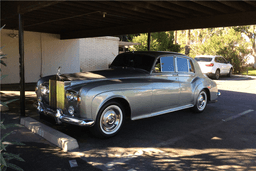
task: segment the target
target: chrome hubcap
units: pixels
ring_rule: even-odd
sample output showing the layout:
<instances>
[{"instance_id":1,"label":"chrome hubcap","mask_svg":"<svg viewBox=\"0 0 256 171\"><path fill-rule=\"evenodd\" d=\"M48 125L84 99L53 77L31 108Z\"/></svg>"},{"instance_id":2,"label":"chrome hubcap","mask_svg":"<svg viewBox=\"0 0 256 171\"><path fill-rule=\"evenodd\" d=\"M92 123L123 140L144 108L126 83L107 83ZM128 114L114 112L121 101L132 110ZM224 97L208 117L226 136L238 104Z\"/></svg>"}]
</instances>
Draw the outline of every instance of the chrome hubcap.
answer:
<instances>
[{"instance_id":1,"label":"chrome hubcap","mask_svg":"<svg viewBox=\"0 0 256 171\"><path fill-rule=\"evenodd\" d=\"M198 110L202 111L203 109L204 111L205 106L206 108L207 100L207 96L205 92L203 90L199 95L197 100L197 104Z\"/></svg>"},{"instance_id":2,"label":"chrome hubcap","mask_svg":"<svg viewBox=\"0 0 256 171\"><path fill-rule=\"evenodd\" d=\"M106 134L112 134L118 131L122 123L123 118L122 111L119 107L120 106L115 105L111 105L107 107L103 112L100 119L100 127L102 131Z\"/></svg>"}]
</instances>

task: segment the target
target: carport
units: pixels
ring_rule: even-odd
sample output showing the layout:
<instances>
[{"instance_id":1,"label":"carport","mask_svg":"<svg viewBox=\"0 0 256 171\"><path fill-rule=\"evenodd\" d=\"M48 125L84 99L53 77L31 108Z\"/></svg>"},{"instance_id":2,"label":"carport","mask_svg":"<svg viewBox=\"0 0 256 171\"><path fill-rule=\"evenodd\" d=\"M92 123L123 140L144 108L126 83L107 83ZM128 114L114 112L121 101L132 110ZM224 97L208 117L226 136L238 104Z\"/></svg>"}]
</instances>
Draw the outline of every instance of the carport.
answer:
<instances>
[{"instance_id":1,"label":"carport","mask_svg":"<svg viewBox=\"0 0 256 171\"><path fill-rule=\"evenodd\" d=\"M20 64L20 102L21 116L25 116L25 92L24 69L24 31L30 31L59 34L61 39L72 39L102 36L109 36L139 33L147 33L163 31L167 31L213 27L256 24L256 1L164 1L76 1L5 1L1 3L1 26L6 24L5 29L19 29L19 42Z\"/></svg>"}]
</instances>

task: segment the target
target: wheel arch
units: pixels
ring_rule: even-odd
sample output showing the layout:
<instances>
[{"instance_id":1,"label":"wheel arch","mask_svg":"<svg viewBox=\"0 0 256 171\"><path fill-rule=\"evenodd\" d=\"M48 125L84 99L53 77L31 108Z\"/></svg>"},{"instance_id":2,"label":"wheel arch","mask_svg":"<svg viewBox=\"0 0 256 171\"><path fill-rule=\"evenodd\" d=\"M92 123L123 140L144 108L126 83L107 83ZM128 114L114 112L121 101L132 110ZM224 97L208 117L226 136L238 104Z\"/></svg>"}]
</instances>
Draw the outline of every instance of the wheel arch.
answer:
<instances>
[{"instance_id":1,"label":"wheel arch","mask_svg":"<svg viewBox=\"0 0 256 171\"><path fill-rule=\"evenodd\" d=\"M92 116L95 121L97 117L101 108L107 103L112 101L116 101L120 103L124 109L125 111L125 117L131 117L131 110L130 105L128 101L124 96L120 95L115 95L106 93L99 95L93 99L92 103ZM96 104L93 105L93 103L94 103Z\"/></svg>"},{"instance_id":2,"label":"wheel arch","mask_svg":"<svg viewBox=\"0 0 256 171\"><path fill-rule=\"evenodd\" d=\"M211 99L211 95L209 94L211 94L209 89L206 87L205 86L202 82L201 84L197 86L195 91L194 94L194 106L196 104L196 100L199 93L203 90L205 90L205 91L207 95L207 101L210 101Z\"/></svg>"},{"instance_id":3,"label":"wheel arch","mask_svg":"<svg viewBox=\"0 0 256 171\"><path fill-rule=\"evenodd\" d=\"M130 119L131 117L131 110L130 105L127 100L121 97L115 97L111 98L104 102L104 104L100 107L105 106L103 105L111 101L116 101L120 103L124 109L125 111L125 117Z\"/></svg>"},{"instance_id":4,"label":"wheel arch","mask_svg":"<svg viewBox=\"0 0 256 171\"><path fill-rule=\"evenodd\" d=\"M209 102L211 99L210 90L208 88L205 88L201 90L205 90L207 95L207 101Z\"/></svg>"}]
</instances>

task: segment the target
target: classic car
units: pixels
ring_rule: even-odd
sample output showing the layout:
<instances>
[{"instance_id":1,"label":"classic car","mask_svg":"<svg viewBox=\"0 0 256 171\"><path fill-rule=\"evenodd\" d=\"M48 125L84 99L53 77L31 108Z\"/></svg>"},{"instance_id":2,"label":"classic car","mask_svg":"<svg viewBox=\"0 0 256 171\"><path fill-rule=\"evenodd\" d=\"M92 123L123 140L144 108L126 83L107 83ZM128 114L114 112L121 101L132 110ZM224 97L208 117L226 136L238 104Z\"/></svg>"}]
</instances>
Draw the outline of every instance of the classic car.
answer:
<instances>
[{"instance_id":1,"label":"classic car","mask_svg":"<svg viewBox=\"0 0 256 171\"><path fill-rule=\"evenodd\" d=\"M216 102L217 97L220 95L215 82L203 75L196 60L180 53L168 52L138 52L120 53L114 60L108 69L88 72L83 72L68 74L62 74L58 71L57 75L46 76L40 79L37 83L36 91L37 97L37 109L40 115L49 115L54 117L57 123L66 123L90 127L91 132L98 137L104 138L114 136L120 131L125 119L136 120L160 115L184 109L191 108L196 112L204 112L208 102Z\"/></svg>"}]
</instances>

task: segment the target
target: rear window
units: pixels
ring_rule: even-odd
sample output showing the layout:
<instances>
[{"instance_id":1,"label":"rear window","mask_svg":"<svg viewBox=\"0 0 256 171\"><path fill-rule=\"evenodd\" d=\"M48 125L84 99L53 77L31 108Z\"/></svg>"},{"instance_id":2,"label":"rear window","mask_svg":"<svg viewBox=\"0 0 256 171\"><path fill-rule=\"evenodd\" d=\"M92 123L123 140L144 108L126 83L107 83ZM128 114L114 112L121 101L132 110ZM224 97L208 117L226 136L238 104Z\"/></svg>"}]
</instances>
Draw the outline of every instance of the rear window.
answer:
<instances>
[{"instance_id":1,"label":"rear window","mask_svg":"<svg viewBox=\"0 0 256 171\"><path fill-rule=\"evenodd\" d=\"M212 58L210 57L196 57L195 60L199 62L211 62L212 60Z\"/></svg>"}]
</instances>

